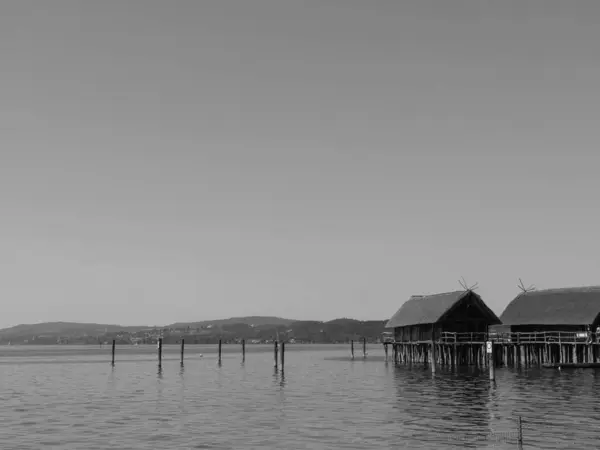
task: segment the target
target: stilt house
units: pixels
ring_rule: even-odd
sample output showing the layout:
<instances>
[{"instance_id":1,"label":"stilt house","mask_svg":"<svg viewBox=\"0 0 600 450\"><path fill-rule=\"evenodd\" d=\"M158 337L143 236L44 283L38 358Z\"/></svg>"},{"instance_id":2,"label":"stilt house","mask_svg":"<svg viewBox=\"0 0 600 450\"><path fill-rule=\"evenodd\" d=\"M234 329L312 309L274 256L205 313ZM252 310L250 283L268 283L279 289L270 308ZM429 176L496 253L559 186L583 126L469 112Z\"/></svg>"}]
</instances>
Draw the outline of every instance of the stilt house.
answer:
<instances>
[{"instance_id":1,"label":"stilt house","mask_svg":"<svg viewBox=\"0 0 600 450\"><path fill-rule=\"evenodd\" d=\"M410 342L431 341L432 337L437 341L444 332L459 333L476 333L480 335L480 340L484 339L490 325L500 324L500 320L484 302L478 294L471 290L465 290L431 295L413 296L405 302L386 324L386 328L394 329L395 342Z\"/></svg>"},{"instance_id":2,"label":"stilt house","mask_svg":"<svg viewBox=\"0 0 600 450\"><path fill-rule=\"evenodd\" d=\"M503 325L510 328L510 332L526 333L552 331L579 332L585 331L589 325L593 331L600 323L600 286L527 291L520 294L510 302L500 317Z\"/></svg>"}]
</instances>

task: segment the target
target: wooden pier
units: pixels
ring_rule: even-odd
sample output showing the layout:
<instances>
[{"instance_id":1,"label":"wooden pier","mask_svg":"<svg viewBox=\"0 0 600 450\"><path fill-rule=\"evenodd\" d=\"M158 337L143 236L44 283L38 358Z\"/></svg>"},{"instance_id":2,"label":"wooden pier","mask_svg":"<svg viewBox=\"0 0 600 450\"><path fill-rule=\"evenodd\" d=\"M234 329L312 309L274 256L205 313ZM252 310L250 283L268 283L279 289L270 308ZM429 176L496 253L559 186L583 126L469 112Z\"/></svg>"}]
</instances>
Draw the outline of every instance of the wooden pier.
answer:
<instances>
[{"instance_id":1,"label":"wooden pier","mask_svg":"<svg viewBox=\"0 0 600 450\"><path fill-rule=\"evenodd\" d=\"M395 341L388 344L393 346L393 361L398 364L407 363L426 363L439 366L471 366L488 367L491 360L496 367L507 366L514 367L537 366L554 367L563 364L573 364L588 368L600 362L600 345L598 338L584 332L543 332L521 333L459 333L443 332L436 339L427 341ZM491 343L491 358L488 358L487 343Z\"/></svg>"}]
</instances>

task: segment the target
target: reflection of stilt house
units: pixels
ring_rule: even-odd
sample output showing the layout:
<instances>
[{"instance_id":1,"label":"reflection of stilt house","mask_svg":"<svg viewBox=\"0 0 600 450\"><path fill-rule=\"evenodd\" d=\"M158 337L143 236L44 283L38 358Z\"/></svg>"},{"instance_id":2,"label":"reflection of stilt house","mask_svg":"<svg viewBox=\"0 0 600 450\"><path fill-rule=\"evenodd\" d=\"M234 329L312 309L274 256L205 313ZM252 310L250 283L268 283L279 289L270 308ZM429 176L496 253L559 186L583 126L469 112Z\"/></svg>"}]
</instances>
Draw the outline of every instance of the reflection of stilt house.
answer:
<instances>
[{"instance_id":1,"label":"reflection of stilt house","mask_svg":"<svg viewBox=\"0 0 600 450\"><path fill-rule=\"evenodd\" d=\"M478 342L484 342L489 326L499 324L500 320L489 307L485 304L480 296L472 290L466 290L423 296L413 296L405 302L386 324L386 328L394 328L395 342L424 342L433 340L448 339L459 334L463 338L467 338L472 335L471 341Z\"/></svg>"}]
</instances>

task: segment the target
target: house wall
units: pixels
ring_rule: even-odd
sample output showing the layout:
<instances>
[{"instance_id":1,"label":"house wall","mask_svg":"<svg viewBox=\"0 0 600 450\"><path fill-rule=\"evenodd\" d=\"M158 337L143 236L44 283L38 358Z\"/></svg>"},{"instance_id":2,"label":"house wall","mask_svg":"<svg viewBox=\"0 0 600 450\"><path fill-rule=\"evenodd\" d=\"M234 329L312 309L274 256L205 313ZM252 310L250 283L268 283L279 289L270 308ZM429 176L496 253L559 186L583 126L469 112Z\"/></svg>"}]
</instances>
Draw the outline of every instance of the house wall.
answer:
<instances>
[{"instance_id":1,"label":"house wall","mask_svg":"<svg viewBox=\"0 0 600 450\"><path fill-rule=\"evenodd\" d=\"M586 331L586 325L512 325L509 330L514 333L520 333L547 332L556 332L560 331L567 332L580 332Z\"/></svg>"},{"instance_id":2,"label":"house wall","mask_svg":"<svg viewBox=\"0 0 600 450\"><path fill-rule=\"evenodd\" d=\"M440 323L440 328L447 332L462 333L488 333L488 322L484 320L473 320L471 321L445 321Z\"/></svg>"},{"instance_id":3,"label":"house wall","mask_svg":"<svg viewBox=\"0 0 600 450\"><path fill-rule=\"evenodd\" d=\"M487 323L478 321L479 322L463 323L442 323L400 327L394 329L394 337L396 342L430 341L432 338L432 331L435 331L436 339L440 337L443 332L464 333L487 333Z\"/></svg>"},{"instance_id":4,"label":"house wall","mask_svg":"<svg viewBox=\"0 0 600 450\"><path fill-rule=\"evenodd\" d=\"M402 327L398 327L394 329L395 340L398 342L407 342L422 341L431 340L432 332L432 324L427 324L425 325L419 325Z\"/></svg>"},{"instance_id":5,"label":"house wall","mask_svg":"<svg viewBox=\"0 0 600 450\"><path fill-rule=\"evenodd\" d=\"M488 328L488 332L491 333L499 334L506 333L510 333L511 329L510 325L507 325L501 324L499 325L490 325Z\"/></svg>"},{"instance_id":6,"label":"house wall","mask_svg":"<svg viewBox=\"0 0 600 450\"><path fill-rule=\"evenodd\" d=\"M439 324L443 330L448 332L465 333L469 332L474 333L487 333L489 324L489 321L478 305L473 296L469 296L449 312Z\"/></svg>"}]
</instances>

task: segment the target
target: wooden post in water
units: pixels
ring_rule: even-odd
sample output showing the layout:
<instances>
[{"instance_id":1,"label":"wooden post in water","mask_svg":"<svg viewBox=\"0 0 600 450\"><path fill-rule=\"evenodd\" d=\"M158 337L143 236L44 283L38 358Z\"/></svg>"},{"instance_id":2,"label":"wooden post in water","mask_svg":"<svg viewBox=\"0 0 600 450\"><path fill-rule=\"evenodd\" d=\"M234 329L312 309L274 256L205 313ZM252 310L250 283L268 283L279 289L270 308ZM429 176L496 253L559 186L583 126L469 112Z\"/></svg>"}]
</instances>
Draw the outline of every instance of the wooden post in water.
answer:
<instances>
[{"instance_id":1,"label":"wooden post in water","mask_svg":"<svg viewBox=\"0 0 600 450\"><path fill-rule=\"evenodd\" d=\"M285 355L285 342L281 342L281 349L280 362L282 373L284 369Z\"/></svg>"},{"instance_id":2,"label":"wooden post in water","mask_svg":"<svg viewBox=\"0 0 600 450\"><path fill-rule=\"evenodd\" d=\"M218 362L221 363L222 357L222 341L223 340L219 339L218 344Z\"/></svg>"},{"instance_id":3,"label":"wooden post in water","mask_svg":"<svg viewBox=\"0 0 600 450\"><path fill-rule=\"evenodd\" d=\"M275 368L279 367L278 366L278 343L275 339L274 344L274 358Z\"/></svg>"},{"instance_id":4,"label":"wooden post in water","mask_svg":"<svg viewBox=\"0 0 600 450\"><path fill-rule=\"evenodd\" d=\"M493 349L493 342L491 341L487 341L486 346L486 348L488 356L489 372L490 380L493 381L495 380L495 361Z\"/></svg>"},{"instance_id":5,"label":"wooden post in water","mask_svg":"<svg viewBox=\"0 0 600 450\"><path fill-rule=\"evenodd\" d=\"M354 340L351 340L351 359L354 359Z\"/></svg>"},{"instance_id":6,"label":"wooden post in water","mask_svg":"<svg viewBox=\"0 0 600 450\"><path fill-rule=\"evenodd\" d=\"M112 364L114 367L115 363L115 352L116 342L113 338L112 343Z\"/></svg>"},{"instance_id":7,"label":"wooden post in water","mask_svg":"<svg viewBox=\"0 0 600 450\"><path fill-rule=\"evenodd\" d=\"M522 423L522 419L520 415L518 418L518 440L519 448L522 448L523 442Z\"/></svg>"},{"instance_id":8,"label":"wooden post in water","mask_svg":"<svg viewBox=\"0 0 600 450\"><path fill-rule=\"evenodd\" d=\"M366 337L363 337L363 356L365 359L367 355L366 348Z\"/></svg>"},{"instance_id":9,"label":"wooden post in water","mask_svg":"<svg viewBox=\"0 0 600 450\"><path fill-rule=\"evenodd\" d=\"M184 361L184 351L185 341L182 337L181 341L180 358L180 363L183 367Z\"/></svg>"},{"instance_id":10,"label":"wooden post in water","mask_svg":"<svg viewBox=\"0 0 600 450\"><path fill-rule=\"evenodd\" d=\"M246 344L246 342L244 338L242 341L242 356L243 360L245 360Z\"/></svg>"},{"instance_id":11,"label":"wooden post in water","mask_svg":"<svg viewBox=\"0 0 600 450\"><path fill-rule=\"evenodd\" d=\"M432 374L435 374L436 370L436 358L435 337L435 330L433 326L432 325L431 336L431 366Z\"/></svg>"},{"instance_id":12,"label":"wooden post in water","mask_svg":"<svg viewBox=\"0 0 600 450\"><path fill-rule=\"evenodd\" d=\"M162 365L162 352L163 338L159 338L158 341L158 364L160 368Z\"/></svg>"}]
</instances>

